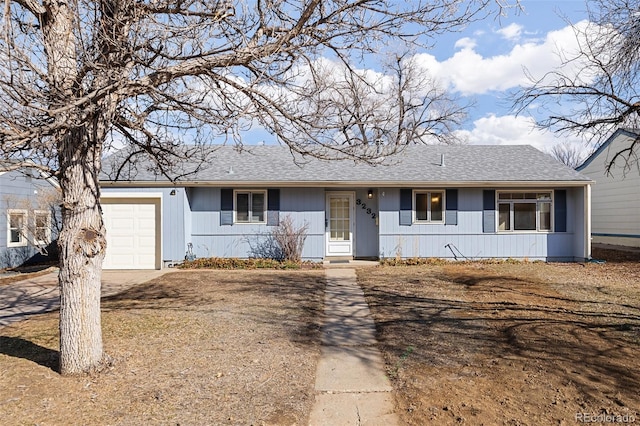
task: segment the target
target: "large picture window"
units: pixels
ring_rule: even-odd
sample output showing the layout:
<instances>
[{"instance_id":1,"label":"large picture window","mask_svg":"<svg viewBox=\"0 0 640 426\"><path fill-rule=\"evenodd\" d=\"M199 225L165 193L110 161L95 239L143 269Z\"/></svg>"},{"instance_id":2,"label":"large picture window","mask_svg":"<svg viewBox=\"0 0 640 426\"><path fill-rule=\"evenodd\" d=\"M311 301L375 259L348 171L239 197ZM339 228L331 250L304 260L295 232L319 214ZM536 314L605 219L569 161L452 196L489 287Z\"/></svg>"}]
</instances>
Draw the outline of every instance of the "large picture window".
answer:
<instances>
[{"instance_id":1,"label":"large picture window","mask_svg":"<svg viewBox=\"0 0 640 426\"><path fill-rule=\"evenodd\" d=\"M502 232L517 231L550 232L552 228L552 191L534 191L529 192L498 192L498 231Z\"/></svg>"},{"instance_id":2,"label":"large picture window","mask_svg":"<svg viewBox=\"0 0 640 426\"><path fill-rule=\"evenodd\" d=\"M414 222L419 223L440 223L444 222L444 191L437 191L415 190L413 200Z\"/></svg>"},{"instance_id":3,"label":"large picture window","mask_svg":"<svg viewBox=\"0 0 640 426\"><path fill-rule=\"evenodd\" d=\"M235 223L264 223L266 216L266 191L235 191Z\"/></svg>"}]
</instances>

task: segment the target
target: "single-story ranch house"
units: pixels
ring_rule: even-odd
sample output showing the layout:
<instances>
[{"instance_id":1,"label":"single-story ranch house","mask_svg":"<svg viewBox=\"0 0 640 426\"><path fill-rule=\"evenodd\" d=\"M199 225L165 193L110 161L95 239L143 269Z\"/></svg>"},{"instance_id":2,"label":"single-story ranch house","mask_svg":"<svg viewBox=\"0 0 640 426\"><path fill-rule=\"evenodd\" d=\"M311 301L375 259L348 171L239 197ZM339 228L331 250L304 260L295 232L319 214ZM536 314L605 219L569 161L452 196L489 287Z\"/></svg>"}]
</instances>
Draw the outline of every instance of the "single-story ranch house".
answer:
<instances>
[{"instance_id":1,"label":"single-story ranch house","mask_svg":"<svg viewBox=\"0 0 640 426\"><path fill-rule=\"evenodd\" d=\"M283 217L289 216L297 226L308 224L307 236L302 253L304 259L316 261L341 258L401 258L426 257L459 259L504 258L553 261L586 259L590 257L590 191L592 180L530 146L409 146L403 152L376 165L346 161L330 161L297 157L295 162L287 146L244 146L242 153L233 147L222 146L217 149L214 160L189 179L176 184L149 172L142 165L124 181L110 181L106 171L102 180L102 204L107 233L107 254L104 267L108 269L158 268L183 260L190 242L197 257L230 257L247 258L261 255L256 248Z\"/></svg>"},{"instance_id":2,"label":"single-story ranch house","mask_svg":"<svg viewBox=\"0 0 640 426\"><path fill-rule=\"evenodd\" d=\"M636 247L640 247L640 163L637 156L640 151L639 143L631 152L626 152L640 136L640 130L618 129L580 166L576 169L594 180L592 211L593 223L592 234L593 242ZM613 161L612 167L607 173L607 166ZM623 154L614 159L615 155L621 152Z\"/></svg>"}]
</instances>

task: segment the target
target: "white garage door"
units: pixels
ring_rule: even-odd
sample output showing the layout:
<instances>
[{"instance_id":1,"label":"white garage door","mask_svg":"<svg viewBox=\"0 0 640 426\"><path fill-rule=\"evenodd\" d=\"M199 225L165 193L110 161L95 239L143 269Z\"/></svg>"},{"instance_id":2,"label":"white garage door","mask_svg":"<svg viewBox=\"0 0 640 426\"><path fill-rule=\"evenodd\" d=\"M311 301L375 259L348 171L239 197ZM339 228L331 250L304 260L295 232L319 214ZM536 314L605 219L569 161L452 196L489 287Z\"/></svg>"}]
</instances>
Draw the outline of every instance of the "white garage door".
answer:
<instances>
[{"instance_id":1,"label":"white garage door","mask_svg":"<svg viewBox=\"0 0 640 426\"><path fill-rule=\"evenodd\" d=\"M155 269L158 265L158 240L156 209L158 200L102 200L103 217L107 234L107 248L106 255L103 265L103 269Z\"/></svg>"}]
</instances>

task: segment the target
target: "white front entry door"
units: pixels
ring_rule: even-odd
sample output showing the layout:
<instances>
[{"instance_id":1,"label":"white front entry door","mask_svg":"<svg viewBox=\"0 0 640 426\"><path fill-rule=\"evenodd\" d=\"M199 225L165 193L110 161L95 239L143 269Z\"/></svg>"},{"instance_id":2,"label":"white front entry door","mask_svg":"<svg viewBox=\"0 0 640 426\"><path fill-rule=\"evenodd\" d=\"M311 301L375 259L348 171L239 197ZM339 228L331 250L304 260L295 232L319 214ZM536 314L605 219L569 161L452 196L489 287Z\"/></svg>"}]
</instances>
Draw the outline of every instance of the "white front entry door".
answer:
<instances>
[{"instance_id":1,"label":"white front entry door","mask_svg":"<svg viewBox=\"0 0 640 426\"><path fill-rule=\"evenodd\" d=\"M355 209L355 205L354 200L355 196L353 192L326 192L326 256L353 256Z\"/></svg>"}]
</instances>

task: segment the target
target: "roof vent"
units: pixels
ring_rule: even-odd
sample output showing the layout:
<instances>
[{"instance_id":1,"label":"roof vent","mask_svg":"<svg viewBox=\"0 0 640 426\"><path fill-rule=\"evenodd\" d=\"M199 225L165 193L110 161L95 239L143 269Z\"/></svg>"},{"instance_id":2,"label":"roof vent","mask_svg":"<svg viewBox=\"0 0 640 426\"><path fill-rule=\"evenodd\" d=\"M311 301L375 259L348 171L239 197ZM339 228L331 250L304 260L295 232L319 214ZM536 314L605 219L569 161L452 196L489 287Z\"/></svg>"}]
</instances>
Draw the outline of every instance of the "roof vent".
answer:
<instances>
[{"instance_id":1,"label":"roof vent","mask_svg":"<svg viewBox=\"0 0 640 426\"><path fill-rule=\"evenodd\" d=\"M234 174L234 171L232 166L230 166L228 172L228 174Z\"/></svg>"},{"instance_id":2,"label":"roof vent","mask_svg":"<svg viewBox=\"0 0 640 426\"><path fill-rule=\"evenodd\" d=\"M441 167L445 167L445 155L443 154L441 154L440 165Z\"/></svg>"}]
</instances>

